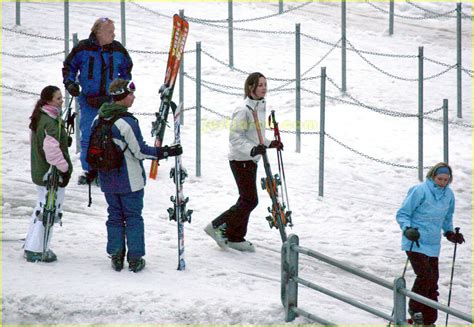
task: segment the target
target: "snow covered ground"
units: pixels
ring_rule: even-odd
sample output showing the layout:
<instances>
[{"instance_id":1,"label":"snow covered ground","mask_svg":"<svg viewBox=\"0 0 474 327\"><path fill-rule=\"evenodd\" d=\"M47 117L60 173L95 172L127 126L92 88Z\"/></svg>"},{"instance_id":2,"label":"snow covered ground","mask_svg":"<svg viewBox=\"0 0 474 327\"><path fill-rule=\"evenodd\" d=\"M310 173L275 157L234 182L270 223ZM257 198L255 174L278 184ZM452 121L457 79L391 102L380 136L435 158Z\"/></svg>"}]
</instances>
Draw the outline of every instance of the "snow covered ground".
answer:
<instances>
[{"instance_id":1,"label":"snow covered ground","mask_svg":"<svg viewBox=\"0 0 474 327\"><path fill-rule=\"evenodd\" d=\"M270 201L264 190L259 190L260 204L252 214L247 237L256 245L257 251L251 254L220 250L202 230L207 223L235 202L237 194L227 160L227 132L224 119L208 111L202 111L202 177L195 177L195 110L186 111L183 132L184 160L190 175L185 185L185 194L190 197L189 208L194 209L193 222L185 226L187 270L177 272L176 225L168 220L169 196L173 194L174 186L167 175L173 161L162 162L158 181L149 181L146 188L144 209L147 268L138 274L112 271L106 252L106 205L100 190L93 187L93 206L87 207L87 187L72 184L67 188L63 228L55 228L53 247L60 260L51 264L31 264L24 260L21 240L25 235L36 196L36 190L30 179L28 118L38 97L2 87L2 210L2 311L4 324L284 324L284 311L280 301L280 240L278 231L269 229L265 218ZM286 133L282 135L285 146L284 156L294 227L290 232L300 236L300 244L390 281L402 273L406 255L400 249L400 231L394 216L410 186L418 182L416 169L398 167L365 158L326 138L324 197L318 197L318 165L319 137L313 134L302 135L301 153L295 152L295 135ZM425 57L451 65L456 63L456 22L454 18L414 20L395 17L395 35L388 36L388 16L366 3L347 3L347 39L358 49L390 54L417 55L419 45L424 47ZM388 162L410 166L417 166L417 122L415 118L392 117L358 106L326 100L326 132L344 144L368 156ZM450 161L454 170L453 190L456 196L455 226L459 226L468 243L458 247L451 305L468 314L472 309L472 128L451 124L450 129ZM145 2L138 5L127 3L127 48L131 50L168 51L171 19L152 13L157 12L170 16L184 8L186 16L207 19L226 19L228 3L206 3ZM273 89L285 83L270 78L294 78L294 34L234 31L234 66L246 72L260 71L269 77L269 88ZM348 93L367 105L404 113L417 114L417 83L393 78L376 70L352 51L348 51ZM340 40L340 5L336 3L312 3L283 15L249 22L235 23L234 27L259 30L294 32L296 23L301 23L301 32L332 44ZM336 291L350 295L389 314L392 308L391 292L301 255L299 276ZM2 55L2 84L6 86L38 94L46 84L61 85L62 54L43 58L22 58ZM153 113L159 105L158 89L164 77L166 55L132 52L137 99L131 111L138 112L142 131L151 144L149 132ZM63 4L49 2L21 4L22 25L15 28L15 4L2 2L2 26L26 33L63 38ZM463 119L456 119L456 71L450 71L425 82L425 112L440 107L444 98L448 98L450 120L462 124L472 125L472 76L463 73ZM300 307L337 324L384 324L383 320L301 286L299 294ZM118 3L70 3L71 31L85 39L95 18L107 16L117 21L116 35L120 41L120 12ZM227 29L191 22L186 50L193 50L200 40L203 51L227 63ZM2 52L24 55L45 54L62 51L63 41L33 37L2 30ZM202 59L202 78L212 86L228 92L240 93L246 74L231 70L204 53ZM361 54L386 73L409 79L417 78L417 59ZM274 90L268 93L268 110L275 109L283 129L294 130L295 92ZM425 120L424 163L429 166L442 160L442 124ZM227 117L241 100L240 96L219 93L202 87L202 105ZM302 119L305 132L319 131L319 96L302 90ZM331 49L330 45L302 36L302 72L308 70ZM234 20L273 15L278 9L277 3L236 3L234 7ZM444 240L440 257L440 302L447 303L453 246ZM321 66L327 67L327 75L340 86L340 49L335 49L305 77L319 76ZM472 20L463 18L463 67L472 70ZM407 3L396 3L397 14L416 17L432 15ZM195 104L195 83L185 78L185 109ZM452 11L455 3L422 3L418 6L439 13ZM195 52L185 56L185 72L195 77ZM425 61L425 76L433 76L447 67ZM301 87L316 92L320 91L319 79L304 80ZM327 94L335 98L342 94L328 81ZM74 155L74 182L81 172L78 156ZM406 273L407 285L412 285L414 274L410 267ZM463 12L472 16L472 5L463 3ZM297 318L292 324L310 323L304 318ZM172 143L172 133L167 132L165 143ZM388 10L388 3L376 3L377 7ZM302 3L285 3L286 10ZM461 324L459 319L450 316L450 323ZM438 323L444 323L445 315L440 313ZM439 110L430 117L441 118Z\"/></svg>"}]
</instances>

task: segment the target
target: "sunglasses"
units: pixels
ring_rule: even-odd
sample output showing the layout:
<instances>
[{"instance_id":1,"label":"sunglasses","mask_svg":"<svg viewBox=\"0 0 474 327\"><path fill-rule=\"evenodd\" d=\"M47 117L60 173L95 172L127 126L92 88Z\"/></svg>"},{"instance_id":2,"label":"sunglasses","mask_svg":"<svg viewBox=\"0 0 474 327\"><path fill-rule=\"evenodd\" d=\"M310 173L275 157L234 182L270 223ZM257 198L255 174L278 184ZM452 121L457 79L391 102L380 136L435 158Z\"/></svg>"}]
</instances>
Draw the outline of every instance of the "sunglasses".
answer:
<instances>
[{"instance_id":1,"label":"sunglasses","mask_svg":"<svg viewBox=\"0 0 474 327\"><path fill-rule=\"evenodd\" d=\"M126 92L132 93L135 92L136 88L134 82L129 80L125 87L119 89L109 93L114 96L116 95L120 95L125 93Z\"/></svg>"},{"instance_id":2,"label":"sunglasses","mask_svg":"<svg viewBox=\"0 0 474 327\"><path fill-rule=\"evenodd\" d=\"M102 17L98 19L101 21L99 22L106 22L111 20L107 17Z\"/></svg>"}]
</instances>

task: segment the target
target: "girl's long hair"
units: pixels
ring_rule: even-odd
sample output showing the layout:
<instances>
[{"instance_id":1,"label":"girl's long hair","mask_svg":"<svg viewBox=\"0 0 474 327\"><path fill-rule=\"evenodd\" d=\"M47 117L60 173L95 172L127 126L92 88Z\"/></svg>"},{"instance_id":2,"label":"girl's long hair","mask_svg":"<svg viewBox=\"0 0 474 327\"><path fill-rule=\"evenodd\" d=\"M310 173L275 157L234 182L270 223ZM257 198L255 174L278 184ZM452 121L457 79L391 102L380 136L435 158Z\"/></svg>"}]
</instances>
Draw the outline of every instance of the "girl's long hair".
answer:
<instances>
[{"instance_id":1,"label":"girl's long hair","mask_svg":"<svg viewBox=\"0 0 474 327\"><path fill-rule=\"evenodd\" d=\"M262 77L266 78L262 73L258 72L254 72L249 75L246 79L246 80L244 84L244 98L250 97L251 93L253 92L257 89L259 78Z\"/></svg>"},{"instance_id":2,"label":"girl's long hair","mask_svg":"<svg viewBox=\"0 0 474 327\"><path fill-rule=\"evenodd\" d=\"M50 85L44 88L41 92L40 98L37 102L34 109L32 114L30 117L31 123L30 121L29 127L32 131L36 132L38 122L40 114L41 107L42 107L52 100L56 91L60 91L59 87L54 86Z\"/></svg>"}]
</instances>

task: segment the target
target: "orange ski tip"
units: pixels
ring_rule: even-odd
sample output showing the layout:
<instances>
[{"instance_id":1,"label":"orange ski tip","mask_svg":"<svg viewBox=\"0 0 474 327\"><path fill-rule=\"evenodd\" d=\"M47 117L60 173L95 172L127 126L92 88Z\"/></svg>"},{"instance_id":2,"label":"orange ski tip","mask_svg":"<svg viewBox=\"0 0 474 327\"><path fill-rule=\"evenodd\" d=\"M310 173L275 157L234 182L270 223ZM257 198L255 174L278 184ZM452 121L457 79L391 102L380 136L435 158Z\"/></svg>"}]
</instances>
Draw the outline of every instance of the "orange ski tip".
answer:
<instances>
[{"instance_id":1,"label":"orange ski tip","mask_svg":"<svg viewBox=\"0 0 474 327\"><path fill-rule=\"evenodd\" d=\"M153 160L150 169L149 178L152 179L156 180L158 171L158 160Z\"/></svg>"}]
</instances>

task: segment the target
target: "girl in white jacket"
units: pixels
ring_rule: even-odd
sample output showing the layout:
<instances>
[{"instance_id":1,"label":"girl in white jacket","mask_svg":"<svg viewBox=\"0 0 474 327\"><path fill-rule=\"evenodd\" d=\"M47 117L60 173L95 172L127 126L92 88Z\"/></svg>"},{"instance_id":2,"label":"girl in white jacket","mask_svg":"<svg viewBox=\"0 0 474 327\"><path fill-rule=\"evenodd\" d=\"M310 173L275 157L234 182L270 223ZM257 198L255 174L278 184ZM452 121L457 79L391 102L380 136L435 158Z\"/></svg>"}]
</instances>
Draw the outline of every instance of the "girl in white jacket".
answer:
<instances>
[{"instance_id":1,"label":"girl in white jacket","mask_svg":"<svg viewBox=\"0 0 474 327\"><path fill-rule=\"evenodd\" d=\"M228 158L239 192L239 197L236 203L206 226L205 232L215 240L219 246L223 248L228 247L243 251L255 252L255 248L252 243L245 239L249 217L251 212L258 204L256 181L257 173L257 164L267 147L274 148L283 148L283 144L277 140L271 141L264 137L264 144L260 144L252 111L257 111L261 131L265 131L265 112L267 85L265 76L258 72L248 75L244 85L245 97L243 104L233 112L229 138L229 151Z\"/></svg>"}]
</instances>

